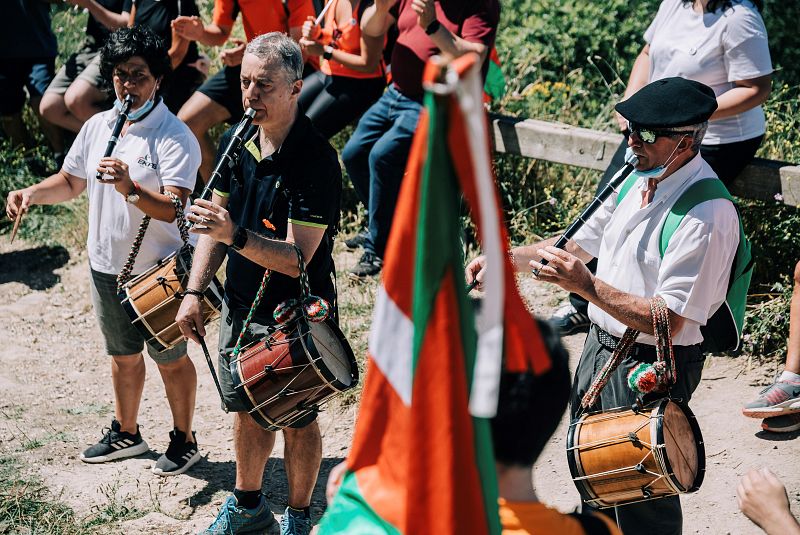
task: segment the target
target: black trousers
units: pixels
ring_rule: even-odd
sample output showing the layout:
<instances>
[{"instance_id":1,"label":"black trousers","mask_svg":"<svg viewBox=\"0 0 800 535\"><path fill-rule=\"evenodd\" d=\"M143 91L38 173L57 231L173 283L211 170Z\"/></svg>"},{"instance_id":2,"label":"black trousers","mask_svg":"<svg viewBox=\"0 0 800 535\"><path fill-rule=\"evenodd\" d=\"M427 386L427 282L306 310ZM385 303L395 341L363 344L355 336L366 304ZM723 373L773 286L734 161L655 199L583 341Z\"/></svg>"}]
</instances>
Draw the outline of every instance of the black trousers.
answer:
<instances>
[{"instance_id":1,"label":"black trousers","mask_svg":"<svg viewBox=\"0 0 800 535\"><path fill-rule=\"evenodd\" d=\"M601 510L617 521L624 535L681 535L683 521L679 496L665 498ZM571 419L575 419L581 411L580 402L597 374L610 357L613 351L598 340L598 327L592 324L574 378L571 399ZM585 411L603 411L619 407L631 407L638 397L627 385L627 376L630 370L641 362L654 362L655 354L654 349L652 353L625 358L611 376L601 395L597 404ZM671 398L680 399L688 403L701 378L705 358L699 345L691 346L674 346L677 375L677 383L671 388ZM653 401L664 395L645 397L645 402ZM591 507L584 503L582 512L591 511Z\"/></svg>"}]
</instances>

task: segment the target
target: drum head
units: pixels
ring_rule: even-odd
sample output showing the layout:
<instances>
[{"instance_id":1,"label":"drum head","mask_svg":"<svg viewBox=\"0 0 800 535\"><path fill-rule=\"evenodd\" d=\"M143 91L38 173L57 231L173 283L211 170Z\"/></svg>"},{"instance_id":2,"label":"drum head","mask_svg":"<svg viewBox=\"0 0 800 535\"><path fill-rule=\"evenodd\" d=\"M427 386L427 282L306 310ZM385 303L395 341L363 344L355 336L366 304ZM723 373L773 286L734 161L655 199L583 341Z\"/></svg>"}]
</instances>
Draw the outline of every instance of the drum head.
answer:
<instances>
[{"instance_id":1,"label":"drum head","mask_svg":"<svg viewBox=\"0 0 800 535\"><path fill-rule=\"evenodd\" d=\"M357 380L357 370L354 356L351 349L336 325L329 321L323 322L307 322L309 340L316 350L319 357L317 364L321 371L326 371L345 389L352 387Z\"/></svg>"},{"instance_id":2,"label":"drum head","mask_svg":"<svg viewBox=\"0 0 800 535\"><path fill-rule=\"evenodd\" d=\"M698 442L700 438L696 436L693 428L684 410L677 404L669 401L663 415L663 437L667 456L676 480L686 489L692 488L697 478L700 467L700 462L698 452Z\"/></svg>"}]
</instances>

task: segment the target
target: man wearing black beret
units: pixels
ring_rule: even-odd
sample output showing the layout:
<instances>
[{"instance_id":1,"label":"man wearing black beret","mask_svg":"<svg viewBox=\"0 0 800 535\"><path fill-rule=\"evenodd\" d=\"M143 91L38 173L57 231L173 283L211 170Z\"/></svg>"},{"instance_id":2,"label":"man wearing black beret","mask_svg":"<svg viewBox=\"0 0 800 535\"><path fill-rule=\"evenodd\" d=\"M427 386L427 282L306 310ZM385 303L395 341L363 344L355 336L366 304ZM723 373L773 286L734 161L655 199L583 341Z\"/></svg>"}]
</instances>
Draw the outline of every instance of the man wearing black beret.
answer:
<instances>
[{"instance_id":1,"label":"man wearing black beret","mask_svg":"<svg viewBox=\"0 0 800 535\"><path fill-rule=\"evenodd\" d=\"M576 373L572 396L573 418L581 411L581 401L627 331L640 331L630 349L586 411L606 410L633 405L639 395L628 386L628 373L641 363L656 360L652 303L662 303L663 325L669 324L677 374L670 396L688 401L700 381L704 359L700 346L703 339L700 329L725 300L732 262L739 242L739 218L733 203L723 198L698 203L685 214L662 254L660 243L662 225L674 203L694 183L717 176L698 152L709 118L718 106L712 89L700 83L680 78L668 78L651 83L617 106L616 110L629 121L629 146L638 159L633 175L635 181L626 194L612 194L585 223L562 250L554 247L557 237L511 250L512 261L518 271L538 270L538 278L578 294L589 301L589 316L592 323ZM616 507L617 521L625 534L680 535L682 528L682 514L678 496ZM479 256L466 267L467 282L484 279L485 259ZM597 273L593 275L584 264L594 258L598 259ZM659 396L649 394L646 402Z\"/></svg>"}]
</instances>

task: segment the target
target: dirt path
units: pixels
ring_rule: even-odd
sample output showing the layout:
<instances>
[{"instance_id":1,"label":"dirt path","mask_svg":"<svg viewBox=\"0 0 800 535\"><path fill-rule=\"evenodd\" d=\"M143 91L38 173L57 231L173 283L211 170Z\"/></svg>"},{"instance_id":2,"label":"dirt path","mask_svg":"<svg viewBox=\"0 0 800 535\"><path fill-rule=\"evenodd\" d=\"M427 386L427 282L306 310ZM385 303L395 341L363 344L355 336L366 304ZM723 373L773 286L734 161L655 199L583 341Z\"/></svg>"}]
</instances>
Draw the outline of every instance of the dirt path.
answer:
<instances>
[{"instance_id":1,"label":"dirt path","mask_svg":"<svg viewBox=\"0 0 800 535\"><path fill-rule=\"evenodd\" d=\"M3 239L0 248L0 455L22 460L27 474L35 474L81 517L124 508L141 510L145 515L117 526L124 533L194 533L208 525L233 485L234 467L229 415L223 413L202 354L193 346L189 352L199 372L199 393L194 426L205 458L185 475L169 478L154 477L149 468L167 445L171 419L154 363L147 361L148 372L139 422L152 451L145 456L104 465L87 465L78 460L79 451L97 440L113 414L109 364L88 298L88 270L86 256L59 248L37 248L20 241L11 246ZM717 358L710 359L692 404L705 436L708 467L705 483L698 493L684 498L685 533L741 534L760 533L735 507L736 482L750 467L766 465L779 474L788 488L795 512L800 514L800 470L796 461L798 450L797 433L781 436L760 433L759 421L741 417L740 406L757 392L765 372L743 372L743 361ZM565 511L576 507L579 497L571 482L563 450L566 422L562 422L563 430L557 433L538 464L535 477L542 498ZM312 503L316 515L322 513L325 503L322 489L328 470L344 458L351 440L356 403L329 408L320 417L323 439L323 470ZM354 287L339 280L344 330L358 355L364 352L374 286ZM283 444L279 437L265 480L265 488L277 514L285 507L286 491L282 458ZM550 315L561 296L560 292L524 281L524 292L538 315ZM583 342L581 334L566 339L574 365ZM355 255L340 251L336 259L341 271L355 262ZM214 328L207 339L216 339Z\"/></svg>"}]
</instances>

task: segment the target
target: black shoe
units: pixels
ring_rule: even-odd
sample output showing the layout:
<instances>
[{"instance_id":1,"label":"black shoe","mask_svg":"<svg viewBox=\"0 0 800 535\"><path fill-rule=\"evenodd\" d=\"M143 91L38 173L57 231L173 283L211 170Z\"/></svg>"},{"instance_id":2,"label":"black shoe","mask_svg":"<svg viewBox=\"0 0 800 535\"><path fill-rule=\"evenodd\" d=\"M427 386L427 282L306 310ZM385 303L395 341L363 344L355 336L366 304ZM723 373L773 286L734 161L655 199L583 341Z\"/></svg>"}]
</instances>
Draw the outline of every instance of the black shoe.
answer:
<instances>
[{"instance_id":1,"label":"black shoe","mask_svg":"<svg viewBox=\"0 0 800 535\"><path fill-rule=\"evenodd\" d=\"M363 230L357 234L353 237L345 240L344 243L347 249L353 251L364 246L364 244L369 236L369 232L367 230Z\"/></svg>"},{"instance_id":2,"label":"black shoe","mask_svg":"<svg viewBox=\"0 0 800 535\"><path fill-rule=\"evenodd\" d=\"M119 422L116 419L112 419L111 428L104 428L104 434L102 439L96 444L90 447L80 454L80 460L87 463L101 463L140 455L150 450L147 444L142 438L137 425L137 430L136 435L121 431Z\"/></svg>"},{"instance_id":3,"label":"black shoe","mask_svg":"<svg viewBox=\"0 0 800 535\"><path fill-rule=\"evenodd\" d=\"M587 332L591 323L589 317L585 314L576 310L573 305L568 303L560 308L548 321L561 335L568 335L582 331Z\"/></svg>"},{"instance_id":4,"label":"black shoe","mask_svg":"<svg viewBox=\"0 0 800 535\"><path fill-rule=\"evenodd\" d=\"M382 268L383 262L381 259L372 253L368 252L364 252L358 264L352 269L348 271L348 277L352 280L359 281L363 281L368 278L379 274Z\"/></svg>"},{"instance_id":5,"label":"black shoe","mask_svg":"<svg viewBox=\"0 0 800 535\"><path fill-rule=\"evenodd\" d=\"M166 476L170 476L182 474L198 461L200 460L201 454L198 449L195 433L192 431L193 442L186 442L186 434L176 428L169 433L170 437L170 444L166 451L157 461L152 470L157 475Z\"/></svg>"}]
</instances>

